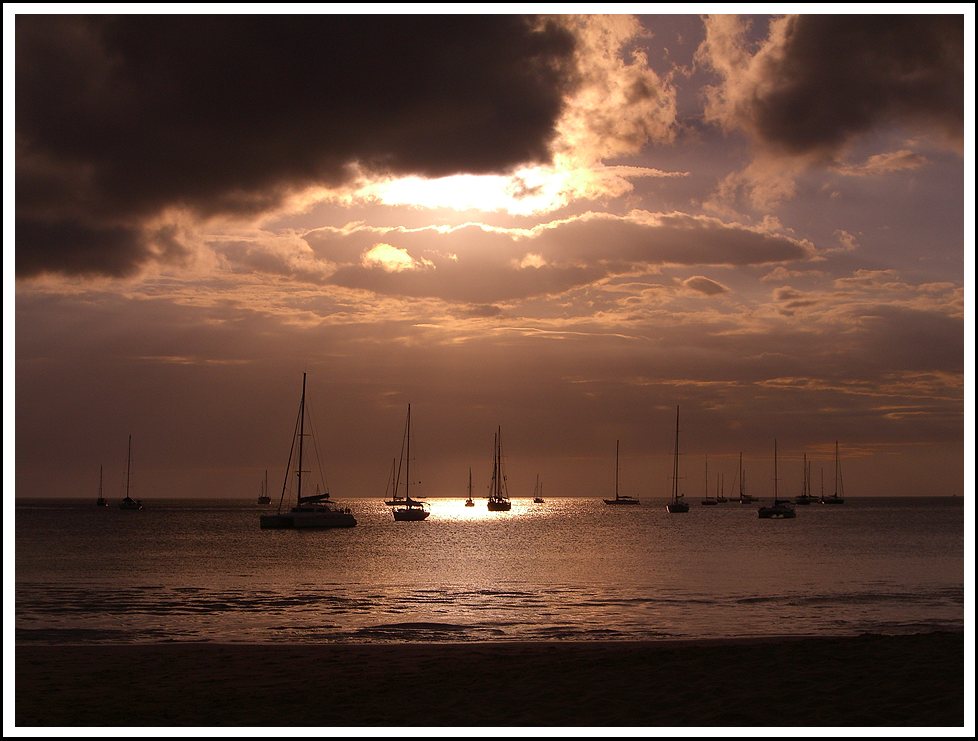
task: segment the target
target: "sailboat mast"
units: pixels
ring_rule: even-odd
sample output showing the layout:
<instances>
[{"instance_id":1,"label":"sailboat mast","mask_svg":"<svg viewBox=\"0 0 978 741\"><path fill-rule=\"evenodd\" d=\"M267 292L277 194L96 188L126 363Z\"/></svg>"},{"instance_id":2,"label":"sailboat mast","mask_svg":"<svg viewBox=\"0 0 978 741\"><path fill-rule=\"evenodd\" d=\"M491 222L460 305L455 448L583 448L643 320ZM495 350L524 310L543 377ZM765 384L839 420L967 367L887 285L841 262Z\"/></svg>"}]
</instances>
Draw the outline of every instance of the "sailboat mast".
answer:
<instances>
[{"instance_id":1,"label":"sailboat mast","mask_svg":"<svg viewBox=\"0 0 978 741\"><path fill-rule=\"evenodd\" d=\"M410 499L409 493L410 479L410 439L411 417L411 406L409 402L408 406L407 417L407 429L406 434L407 438L406 447L406 473L405 494L406 502L409 503Z\"/></svg>"},{"instance_id":2,"label":"sailboat mast","mask_svg":"<svg viewBox=\"0 0 978 741\"><path fill-rule=\"evenodd\" d=\"M472 496L472 478L471 465L469 468L468 492L468 499L471 500Z\"/></svg>"},{"instance_id":3,"label":"sailboat mast","mask_svg":"<svg viewBox=\"0 0 978 741\"><path fill-rule=\"evenodd\" d=\"M495 494L496 498L501 498L502 492L502 483L501 479L502 475L501 456L501 426L497 428L496 443L496 470L495 483L496 489Z\"/></svg>"},{"instance_id":4,"label":"sailboat mast","mask_svg":"<svg viewBox=\"0 0 978 741\"><path fill-rule=\"evenodd\" d=\"M300 425L299 434L298 457L297 486L297 505L301 505L302 499L301 492L303 467L302 469L303 448L304 436L304 413L306 386L306 374L304 371L303 376L302 390L300 402Z\"/></svg>"},{"instance_id":5,"label":"sailboat mast","mask_svg":"<svg viewBox=\"0 0 978 741\"><path fill-rule=\"evenodd\" d=\"M839 493L839 461L838 444L837 440L835 443L835 476L834 493L834 497L838 497Z\"/></svg>"},{"instance_id":6,"label":"sailboat mast","mask_svg":"<svg viewBox=\"0 0 978 741\"><path fill-rule=\"evenodd\" d=\"M615 499L618 500L619 496L619 440L616 440L616 460L615 483Z\"/></svg>"},{"instance_id":7,"label":"sailboat mast","mask_svg":"<svg viewBox=\"0 0 978 741\"><path fill-rule=\"evenodd\" d=\"M708 484L708 454L705 458L705 467L704 490L704 497L709 497Z\"/></svg>"},{"instance_id":8,"label":"sailboat mast","mask_svg":"<svg viewBox=\"0 0 978 741\"><path fill-rule=\"evenodd\" d=\"M129 499L130 489L131 461L132 460L131 447L131 434L130 432L128 443L127 468L126 489L126 498Z\"/></svg>"},{"instance_id":9,"label":"sailboat mast","mask_svg":"<svg viewBox=\"0 0 978 741\"><path fill-rule=\"evenodd\" d=\"M673 501L678 502L678 470L679 448L679 406L677 405L676 427L674 453L673 480Z\"/></svg>"},{"instance_id":10,"label":"sailboat mast","mask_svg":"<svg viewBox=\"0 0 978 741\"><path fill-rule=\"evenodd\" d=\"M101 500L103 497L103 468L101 464L100 467L99 487L98 498Z\"/></svg>"},{"instance_id":11,"label":"sailboat mast","mask_svg":"<svg viewBox=\"0 0 978 741\"><path fill-rule=\"evenodd\" d=\"M777 458L777 442L775 438L774 447L774 501L776 506L778 502L778 481Z\"/></svg>"},{"instance_id":12,"label":"sailboat mast","mask_svg":"<svg viewBox=\"0 0 978 741\"><path fill-rule=\"evenodd\" d=\"M742 451L739 455L738 476L739 494L742 499L744 492L743 478L742 455Z\"/></svg>"}]
</instances>

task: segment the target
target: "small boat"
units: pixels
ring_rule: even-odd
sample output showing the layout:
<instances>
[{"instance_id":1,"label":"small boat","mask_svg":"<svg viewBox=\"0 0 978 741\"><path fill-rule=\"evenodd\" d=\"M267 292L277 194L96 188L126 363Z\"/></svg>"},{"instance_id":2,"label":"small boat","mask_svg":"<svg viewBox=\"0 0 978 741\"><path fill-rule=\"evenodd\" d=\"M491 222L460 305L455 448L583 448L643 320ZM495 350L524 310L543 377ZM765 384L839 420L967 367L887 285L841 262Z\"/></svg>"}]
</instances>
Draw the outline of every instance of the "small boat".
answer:
<instances>
[{"instance_id":1,"label":"small boat","mask_svg":"<svg viewBox=\"0 0 978 741\"><path fill-rule=\"evenodd\" d=\"M717 498L709 496L708 487L708 456L705 463L705 493L704 497L701 501L701 505L714 505L718 504Z\"/></svg>"},{"instance_id":2,"label":"small boat","mask_svg":"<svg viewBox=\"0 0 978 741\"><path fill-rule=\"evenodd\" d=\"M392 466L385 492L385 497L384 504L387 506L396 506L404 503L404 498L396 494L397 468L397 457L392 459ZM386 498L389 494L391 498Z\"/></svg>"},{"instance_id":3,"label":"small boat","mask_svg":"<svg viewBox=\"0 0 978 741\"><path fill-rule=\"evenodd\" d=\"M511 511L511 503L508 493L506 476L503 472L501 450L501 428L498 428L494 440L493 469L491 478L490 491L487 507L489 511Z\"/></svg>"},{"instance_id":4,"label":"small boat","mask_svg":"<svg viewBox=\"0 0 978 741\"><path fill-rule=\"evenodd\" d=\"M685 496L679 492L679 471L678 467L679 455L679 406L677 405L676 427L674 453L673 480L672 494L671 501L667 503L666 508L669 513L688 513L689 509L689 504L683 500Z\"/></svg>"},{"instance_id":5,"label":"small boat","mask_svg":"<svg viewBox=\"0 0 978 741\"><path fill-rule=\"evenodd\" d=\"M141 500L132 499L130 495L131 471L132 456L131 449L131 433L129 437L127 463L126 486L126 494L123 500L121 500L119 507L123 510L136 511L144 509Z\"/></svg>"},{"instance_id":6,"label":"small boat","mask_svg":"<svg viewBox=\"0 0 978 741\"><path fill-rule=\"evenodd\" d=\"M742 504L749 504L755 501L754 497L746 493L745 486L745 473L742 464L742 453L740 453L739 458L738 476L739 502Z\"/></svg>"},{"instance_id":7,"label":"small boat","mask_svg":"<svg viewBox=\"0 0 978 741\"><path fill-rule=\"evenodd\" d=\"M615 499L603 499L605 504L614 505L639 505L640 499L627 495L619 495L619 441L616 439L616 457L615 480Z\"/></svg>"},{"instance_id":8,"label":"small boat","mask_svg":"<svg viewBox=\"0 0 978 741\"><path fill-rule=\"evenodd\" d=\"M395 521L424 521L430 514L430 510L425 502L410 498L410 459L411 404L408 404L404 438L405 442L402 446L402 455L405 471L405 494L402 504L393 508L393 516ZM400 469L399 465L398 470L398 478L394 485L394 497L397 498Z\"/></svg>"},{"instance_id":9,"label":"small boat","mask_svg":"<svg viewBox=\"0 0 978 741\"><path fill-rule=\"evenodd\" d=\"M802 493L794 498L795 503L799 505L809 505L819 500L811 494L810 477L810 464L807 460L807 454L803 454L803 489Z\"/></svg>"},{"instance_id":10,"label":"small boat","mask_svg":"<svg viewBox=\"0 0 978 741\"><path fill-rule=\"evenodd\" d=\"M468 492L468 497L465 502L465 507L474 507L475 503L472 497L472 479L471 466L469 469Z\"/></svg>"},{"instance_id":11,"label":"small boat","mask_svg":"<svg viewBox=\"0 0 978 741\"><path fill-rule=\"evenodd\" d=\"M108 507L108 501L103 495L103 489L102 485L103 481L103 470L101 464L100 467L99 484L98 495L96 505L99 507Z\"/></svg>"},{"instance_id":12,"label":"small boat","mask_svg":"<svg viewBox=\"0 0 978 741\"><path fill-rule=\"evenodd\" d=\"M774 502L769 506L761 506L758 510L758 517L764 519L787 519L796 517L796 513L794 508L788 500L779 499L778 494L777 450L777 443L775 439L774 470Z\"/></svg>"},{"instance_id":13,"label":"small boat","mask_svg":"<svg viewBox=\"0 0 978 741\"><path fill-rule=\"evenodd\" d=\"M716 501L718 504L727 503L728 499L724 494L724 475L721 473L719 476L718 491L717 489Z\"/></svg>"},{"instance_id":14,"label":"small boat","mask_svg":"<svg viewBox=\"0 0 978 741\"><path fill-rule=\"evenodd\" d=\"M303 468L304 441L307 434L305 430L306 406L306 374L303 373L302 390L297 420L287 465L285 478L277 512L273 514L260 515L260 529L313 529L346 528L355 526L357 522L350 509L341 507L331 500L328 486L322 493L317 485L316 494L303 496L302 492L303 474L307 473ZM295 472L296 480L296 504L287 511L282 509L291 474L290 470L293 460L298 461ZM321 468L319 475L323 478Z\"/></svg>"},{"instance_id":15,"label":"small boat","mask_svg":"<svg viewBox=\"0 0 978 741\"><path fill-rule=\"evenodd\" d=\"M839 456L838 441L835 442L835 484L834 493L829 497L825 497L824 494L820 497L819 502L823 504L844 504L845 500L843 494L842 477Z\"/></svg>"},{"instance_id":16,"label":"small boat","mask_svg":"<svg viewBox=\"0 0 978 741\"><path fill-rule=\"evenodd\" d=\"M260 504L270 504L271 498L268 492L268 481L267 470L266 468L264 479L260 486L260 492L257 501Z\"/></svg>"},{"instance_id":17,"label":"small boat","mask_svg":"<svg viewBox=\"0 0 978 741\"><path fill-rule=\"evenodd\" d=\"M542 485L539 480L539 476L537 473L534 492L533 503L544 503L544 500L542 496Z\"/></svg>"}]
</instances>

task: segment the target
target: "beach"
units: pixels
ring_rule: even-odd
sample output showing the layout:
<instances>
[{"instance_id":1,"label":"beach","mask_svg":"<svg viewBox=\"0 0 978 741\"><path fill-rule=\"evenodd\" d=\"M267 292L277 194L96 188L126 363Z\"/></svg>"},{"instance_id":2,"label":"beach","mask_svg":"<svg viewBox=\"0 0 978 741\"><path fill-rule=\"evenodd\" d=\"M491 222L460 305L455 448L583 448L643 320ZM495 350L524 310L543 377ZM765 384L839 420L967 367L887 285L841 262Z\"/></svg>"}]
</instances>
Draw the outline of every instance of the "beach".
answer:
<instances>
[{"instance_id":1,"label":"beach","mask_svg":"<svg viewBox=\"0 0 978 741\"><path fill-rule=\"evenodd\" d=\"M918 635L668 641L511 642L362 644L225 644L187 643L81 646L18 645L15 649L15 722L17 727L252 727L405 727L697 727L754 726L779 727L872 726L959 727L964 725L964 634L937 632Z\"/></svg>"}]
</instances>

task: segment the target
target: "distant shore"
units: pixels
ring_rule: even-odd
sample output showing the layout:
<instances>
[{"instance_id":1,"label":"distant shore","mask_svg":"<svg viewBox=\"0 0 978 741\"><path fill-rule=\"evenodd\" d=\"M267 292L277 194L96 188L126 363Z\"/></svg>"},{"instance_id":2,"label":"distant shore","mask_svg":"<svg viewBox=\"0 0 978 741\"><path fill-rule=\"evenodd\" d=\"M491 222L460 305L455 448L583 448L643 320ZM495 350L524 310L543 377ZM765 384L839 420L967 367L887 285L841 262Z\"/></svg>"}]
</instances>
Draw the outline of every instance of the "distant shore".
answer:
<instances>
[{"instance_id":1,"label":"distant shore","mask_svg":"<svg viewBox=\"0 0 978 741\"><path fill-rule=\"evenodd\" d=\"M871 726L960 727L964 724L964 634L932 633L919 635L647 642L582 642L423 644L184 644L15 647L15 727L187 727L202 726L461 727L566 726L574 727Z\"/></svg>"}]
</instances>

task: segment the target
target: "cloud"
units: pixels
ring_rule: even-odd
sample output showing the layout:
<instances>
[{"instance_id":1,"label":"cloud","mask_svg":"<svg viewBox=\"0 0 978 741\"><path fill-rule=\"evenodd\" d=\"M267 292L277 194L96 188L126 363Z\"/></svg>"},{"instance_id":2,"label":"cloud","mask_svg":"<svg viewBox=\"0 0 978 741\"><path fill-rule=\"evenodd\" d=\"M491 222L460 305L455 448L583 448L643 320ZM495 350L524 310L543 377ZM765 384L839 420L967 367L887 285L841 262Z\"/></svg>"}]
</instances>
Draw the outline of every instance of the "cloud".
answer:
<instances>
[{"instance_id":1,"label":"cloud","mask_svg":"<svg viewBox=\"0 0 978 741\"><path fill-rule=\"evenodd\" d=\"M907 150L875 155L861 165L845 164L845 155L858 141L875 133L890 134L907 131L959 150L962 145L964 115L963 98L964 80L963 15L852 15L810 14L773 19L761 41L752 43L752 22L730 14L705 18L706 35L695 56L699 64L719 74L720 84L706 87L705 119L727 130L747 133L754 147L754 159L748 166L723 178L713 196L703 205L715 213L733 215L732 205L742 198L756 211L767 211L796 196L796 179L809 168L827 166L843 175L868 176L920 168L927 160Z\"/></svg>"},{"instance_id":2,"label":"cloud","mask_svg":"<svg viewBox=\"0 0 978 741\"><path fill-rule=\"evenodd\" d=\"M344 182L354 163L368 171L436 176L504 171L520 163L549 161L557 122L576 81L574 36L556 22L518 15L399 16L396 23L384 16L296 15L195 15L59 16L22 14L16 17L17 246L19 274L104 272L114 275L130 273L154 253L145 246L144 223L168 208L184 208L198 214L254 213L271 208L298 189L315 184Z\"/></svg>"},{"instance_id":3,"label":"cloud","mask_svg":"<svg viewBox=\"0 0 978 741\"><path fill-rule=\"evenodd\" d=\"M693 276L681 282L684 286L690 289L704 294L708 296L713 296L722 293L728 292L729 289L717 282L704 276Z\"/></svg>"},{"instance_id":4,"label":"cloud","mask_svg":"<svg viewBox=\"0 0 978 741\"><path fill-rule=\"evenodd\" d=\"M893 172L917 170L928 163L928 159L922 155L904 149L899 151L877 154L869 157L861 164L838 163L833 169L843 175L859 177L879 176Z\"/></svg>"},{"instance_id":5,"label":"cloud","mask_svg":"<svg viewBox=\"0 0 978 741\"><path fill-rule=\"evenodd\" d=\"M831 155L841 150L854 138L880 127L909 125L960 143L963 130L964 48L963 15L854 15L813 14L784 17L771 22L767 37L753 54L747 44L745 23L730 15L706 19L706 37L697 57L720 74L722 83L708 90L707 117L729 129L738 128L748 132L759 145L792 155Z\"/></svg>"},{"instance_id":6,"label":"cloud","mask_svg":"<svg viewBox=\"0 0 978 741\"><path fill-rule=\"evenodd\" d=\"M811 244L772 231L679 212L659 213L636 210L624 216L594 212L545 223L529 229L493 227L481 224L468 224L454 228L434 227L409 229L370 227L360 224L314 230L303 237L319 260L338 266L327 282L349 288L364 289L383 294L437 298L454 302L489 304L563 292L619 274L654 271L670 265L701 265L736 266L772 264L807 260L814 253ZM704 293L719 293L727 288L705 278L689 287ZM362 258L383 243L385 260ZM393 269L402 265L429 269Z\"/></svg>"},{"instance_id":7,"label":"cloud","mask_svg":"<svg viewBox=\"0 0 978 741\"><path fill-rule=\"evenodd\" d=\"M416 270L434 266L432 262L423 258L419 260L412 257L408 251L385 243L379 243L363 253L361 264L365 267L370 268L377 267L387 272L397 273L407 270Z\"/></svg>"}]
</instances>

